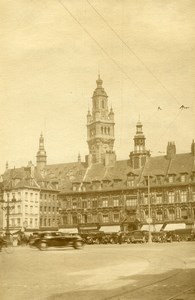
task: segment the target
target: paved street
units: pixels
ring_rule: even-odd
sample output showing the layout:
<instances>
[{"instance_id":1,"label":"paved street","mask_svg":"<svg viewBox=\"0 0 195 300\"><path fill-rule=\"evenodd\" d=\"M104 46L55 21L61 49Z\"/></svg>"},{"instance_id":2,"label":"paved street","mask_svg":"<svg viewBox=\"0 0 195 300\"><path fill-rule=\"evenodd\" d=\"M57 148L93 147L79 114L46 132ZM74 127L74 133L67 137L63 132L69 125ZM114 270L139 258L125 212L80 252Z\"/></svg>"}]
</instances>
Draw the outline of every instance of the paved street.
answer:
<instances>
[{"instance_id":1,"label":"paved street","mask_svg":"<svg viewBox=\"0 0 195 300\"><path fill-rule=\"evenodd\" d=\"M83 250L75 250L71 248L64 250L55 250L41 251L24 247L17 247L11 255L4 252L0 253L0 299L7 300L17 300L25 299L34 300L45 299L50 300L75 299L96 299L100 300L113 299L122 300L126 299L163 300L190 300L195 299L195 242L180 242L182 243L160 244L151 244L135 245L131 244L115 245L86 245Z\"/></svg>"}]
</instances>

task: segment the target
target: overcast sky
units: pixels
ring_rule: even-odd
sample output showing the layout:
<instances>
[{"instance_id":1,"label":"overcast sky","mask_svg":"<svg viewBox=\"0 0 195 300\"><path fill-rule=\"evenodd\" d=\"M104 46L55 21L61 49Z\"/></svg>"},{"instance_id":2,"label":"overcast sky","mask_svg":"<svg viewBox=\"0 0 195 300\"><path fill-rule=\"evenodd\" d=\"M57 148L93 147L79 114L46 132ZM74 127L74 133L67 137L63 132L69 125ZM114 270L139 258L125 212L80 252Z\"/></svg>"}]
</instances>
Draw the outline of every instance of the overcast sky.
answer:
<instances>
[{"instance_id":1,"label":"overcast sky","mask_svg":"<svg viewBox=\"0 0 195 300\"><path fill-rule=\"evenodd\" d=\"M152 155L159 155L166 150L167 141L175 141L177 153L189 152L192 140L195 136L195 91L194 26L195 0L190 0L88 0L59 0L0 0L0 97L1 104L0 117L0 173L4 172L6 160L13 167L25 166L29 160L35 161L40 133L43 132L48 159L48 164L76 161L79 151L83 160L88 151L86 140L86 117L88 106L91 107L91 99L95 86L99 70L110 103L115 113L115 149L118 159L127 159L132 149L136 123L140 116L146 138L147 149L151 150ZM190 107L184 110L178 109L182 105ZM163 109L158 111L158 105Z\"/></svg>"}]
</instances>

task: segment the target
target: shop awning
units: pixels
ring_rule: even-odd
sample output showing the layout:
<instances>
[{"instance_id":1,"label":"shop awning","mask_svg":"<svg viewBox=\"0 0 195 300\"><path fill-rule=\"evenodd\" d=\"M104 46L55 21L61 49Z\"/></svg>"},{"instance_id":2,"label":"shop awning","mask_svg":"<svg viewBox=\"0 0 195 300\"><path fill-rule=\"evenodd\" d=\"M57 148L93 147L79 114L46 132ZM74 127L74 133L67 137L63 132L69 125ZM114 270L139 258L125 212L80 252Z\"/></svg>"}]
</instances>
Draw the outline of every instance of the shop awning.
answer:
<instances>
[{"instance_id":1,"label":"shop awning","mask_svg":"<svg viewBox=\"0 0 195 300\"><path fill-rule=\"evenodd\" d=\"M150 226L150 230L153 232L158 232L162 229L163 225L164 224L151 224ZM143 230L149 231L149 224L145 224L147 225L143 225L141 228L141 231L145 231Z\"/></svg>"},{"instance_id":2,"label":"shop awning","mask_svg":"<svg viewBox=\"0 0 195 300\"><path fill-rule=\"evenodd\" d=\"M99 229L102 231L106 233L115 233L120 231L120 226L118 225L114 225L116 226L103 226Z\"/></svg>"},{"instance_id":3,"label":"shop awning","mask_svg":"<svg viewBox=\"0 0 195 300\"><path fill-rule=\"evenodd\" d=\"M78 229L76 228L61 228L60 227L59 232L66 233L78 233Z\"/></svg>"},{"instance_id":4,"label":"shop awning","mask_svg":"<svg viewBox=\"0 0 195 300\"><path fill-rule=\"evenodd\" d=\"M185 229L186 228L186 224L184 223L170 223L169 225L168 223L164 229L164 231L170 231L178 229Z\"/></svg>"}]
</instances>

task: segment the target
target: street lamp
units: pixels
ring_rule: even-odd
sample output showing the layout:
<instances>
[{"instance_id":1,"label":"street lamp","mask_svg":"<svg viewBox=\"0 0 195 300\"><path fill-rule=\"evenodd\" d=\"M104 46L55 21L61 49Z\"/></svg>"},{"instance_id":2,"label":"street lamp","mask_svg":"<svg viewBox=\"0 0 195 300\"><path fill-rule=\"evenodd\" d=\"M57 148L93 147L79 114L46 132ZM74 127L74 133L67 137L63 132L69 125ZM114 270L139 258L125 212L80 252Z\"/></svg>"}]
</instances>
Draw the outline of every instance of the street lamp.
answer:
<instances>
[{"instance_id":1,"label":"street lamp","mask_svg":"<svg viewBox=\"0 0 195 300\"><path fill-rule=\"evenodd\" d=\"M7 241L10 241L10 232L9 223L10 211L14 209L16 201L15 196L15 194L13 194L13 197L11 201L9 198L9 193L7 193L7 201L3 200L0 201L2 204L6 204L2 206L2 208L5 212L6 210L6 237Z\"/></svg>"}]
</instances>

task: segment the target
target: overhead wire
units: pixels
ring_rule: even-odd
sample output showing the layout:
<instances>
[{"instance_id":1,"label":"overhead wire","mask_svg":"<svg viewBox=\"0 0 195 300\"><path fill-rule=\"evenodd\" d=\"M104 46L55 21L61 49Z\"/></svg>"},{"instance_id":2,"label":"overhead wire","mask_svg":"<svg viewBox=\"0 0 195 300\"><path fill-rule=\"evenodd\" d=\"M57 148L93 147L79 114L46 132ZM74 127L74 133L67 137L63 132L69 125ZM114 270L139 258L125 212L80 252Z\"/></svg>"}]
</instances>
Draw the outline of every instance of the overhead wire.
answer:
<instances>
[{"instance_id":1,"label":"overhead wire","mask_svg":"<svg viewBox=\"0 0 195 300\"><path fill-rule=\"evenodd\" d=\"M93 36L87 29L73 14L61 0L57 0L58 2L64 9L74 20L84 31L94 42L101 50L113 63L120 71L122 73L126 76L126 78L130 80L139 91L143 94L145 98L151 102L152 101L145 93L137 84L123 69L117 62L102 46Z\"/></svg>"},{"instance_id":2,"label":"overhead wire","mask_svg":"<svg viewBox=\"0 0 195 300\"><path fill-rule=\"evenodd\" d=\"M159 79L149 68L145 63L135 52L121 37L112 27L102 15L94 6L89 0L86 0L87 2L90 6L103 21L106 25L114 34L128 50L131 54L137 58L137 59L144 67L161 86L168 94L171 97L180 105L180 104L177 99L166 87Z\"/></svg>"},{"instance_id":3,"label":"overhead wire","mask_svg":"<svg viewBox=\"0 0 195 300\"><path fill-rule=\"evenodd\" d=\"M103 47L94 37L87 29L75 16L67 7L61 0L57 0L58 2L63 8L72 18L82 29L93 41L101 50L113 63L120 71L122 73L126 76L126 78L130 80L134 85L144 96L147 100L151 101L151 100L143 91L137 84L123 69L112 56L109 55L109 54ZM148 71L161 85L169 94L171 96L176 100L177 104L181 105L180 104L174 96L170 94L168 90L166 88L161 82L145 64L134 52L121 38L112 28L100 14L98 13L104 21L109 27L117 36L129 50L133 54L136 56L136 57ZM167 127L164 131L161 136L162 137L168 129L175 121L182 111L180 109L176 116ZM87 0L86 0L89 4L92 7L91 3ZM152 116L154 115L153 113Z\"/></svg>"}]
</instances>

